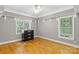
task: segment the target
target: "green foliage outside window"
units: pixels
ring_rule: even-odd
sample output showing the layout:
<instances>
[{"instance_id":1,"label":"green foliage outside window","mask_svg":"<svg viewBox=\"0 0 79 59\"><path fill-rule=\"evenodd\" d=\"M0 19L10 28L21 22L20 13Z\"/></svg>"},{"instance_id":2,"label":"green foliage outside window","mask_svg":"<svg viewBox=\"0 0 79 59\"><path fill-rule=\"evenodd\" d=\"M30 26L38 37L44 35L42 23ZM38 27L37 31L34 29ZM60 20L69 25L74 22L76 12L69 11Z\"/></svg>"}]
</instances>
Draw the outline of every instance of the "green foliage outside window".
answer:
<instances>
[{"instance_id":1,"label":"green foliage outside window","mask_svg":"<svg viewBox=\"0 0 79 59\"><path fill-rule=\"evenodd\" d=\"M30 29L31 21L29 20L30 21L24 20L16 20L16 32L17 34L21 33L25 30L29 30Z\"/></svg>"},{"instance_id":2,"label":"green foliage outside window","mask_svg":"<svg viewBox=\"0 0 79 59\"><path fill-rule=\"evenodd\" d=\"M73 21L72 23L73 19L73 16L69 16L71 17L64 17L60 18L60 36L68 38L71 38L73 35Z\"/></svg>"}]
</instances>

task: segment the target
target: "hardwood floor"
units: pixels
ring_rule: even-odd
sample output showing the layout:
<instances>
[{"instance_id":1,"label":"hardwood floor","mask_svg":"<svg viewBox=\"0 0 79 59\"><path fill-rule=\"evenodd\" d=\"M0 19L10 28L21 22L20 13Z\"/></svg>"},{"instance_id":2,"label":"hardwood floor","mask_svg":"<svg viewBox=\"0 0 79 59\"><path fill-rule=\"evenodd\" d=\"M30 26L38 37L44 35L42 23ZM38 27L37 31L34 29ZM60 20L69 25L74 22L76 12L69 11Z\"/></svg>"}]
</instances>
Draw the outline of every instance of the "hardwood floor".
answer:
<instances>
[{"instance_id":1,"label":"hardwood floor","mask_svg":"<svg viewBox=\"0 0 79 59\"><path fill-rule=\"evenodd\" d=\"M79 54L79 49L77 48L72 47L58 43L47 40L40 38L34 38L36 39L24 42L15 42L7 44L1 45L0 46L0 54Z\"/></svg>"}]
</instances>

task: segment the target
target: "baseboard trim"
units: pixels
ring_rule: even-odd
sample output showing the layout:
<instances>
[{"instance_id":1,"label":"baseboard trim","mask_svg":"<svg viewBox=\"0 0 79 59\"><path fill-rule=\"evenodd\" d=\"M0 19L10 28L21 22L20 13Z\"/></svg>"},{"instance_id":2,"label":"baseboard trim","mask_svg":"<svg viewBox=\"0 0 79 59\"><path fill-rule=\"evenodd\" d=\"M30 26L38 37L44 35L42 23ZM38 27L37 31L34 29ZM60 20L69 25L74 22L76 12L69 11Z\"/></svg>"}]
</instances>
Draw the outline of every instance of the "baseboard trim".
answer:
<instances>
[{"instance_id":1,"label":"baseboard trim","mask_svg":"<svg viewBox=\"0 0 79 59\"><path fill-rule=\"evenodd\" d=\"M50 40L56 42L67 45L77 48L79 48L79 46L77 45L67 43L56 40L52 39L42 36L33 36L35 37L44 38L42 39ZM6 44L14 42L21 41L21 39L17 39L17 40L8 41L0 43L0 45Z\"/></svg>"},{"instance_id":2,"label":"baseboard trim","mask_svg":"<svg viewBox=\"0 0 79 59\"><path fill-rule=\"evenodd\" d=\"M0 43L0 45L6 44L14 42L21 41L21 39L17 39L17 40L8 41Z\"/></svg>"},{"instance_id":3,"label":"baseboard trim","mask_svg":"<svg viewBox=\"0 0 79 59\"><path fill-rule=\"evenodd\" d=\"M37 36L40 38L47 39L45 40L50 40L56 42L63 44L70 46L77 48L79 48L79 46L77 45L67 43L56 40L52 39L42 36Z\"/></svg>"},{"instance_id":4,"label":"baseboard trim","mask_svg":"<svg viewBox=\"0 0 79 59\"><path fill-rule=\"evenodd\" d=\"M37 37L39 36L35 36L33 37Z\"/></svg>"},{"instance_id":5,"label":"baseboard trim","mask_svg":"<svg viewBox=\"0 0 79 59\"><path fill-rule=\"evenodd\" d=\"M6 44L14 42L21 41L23 39L18 39L16 40L8 41L0 43L0 45ZM33 37L37 37L39 36L35 36Z\"/></svg>"}]
</instances>

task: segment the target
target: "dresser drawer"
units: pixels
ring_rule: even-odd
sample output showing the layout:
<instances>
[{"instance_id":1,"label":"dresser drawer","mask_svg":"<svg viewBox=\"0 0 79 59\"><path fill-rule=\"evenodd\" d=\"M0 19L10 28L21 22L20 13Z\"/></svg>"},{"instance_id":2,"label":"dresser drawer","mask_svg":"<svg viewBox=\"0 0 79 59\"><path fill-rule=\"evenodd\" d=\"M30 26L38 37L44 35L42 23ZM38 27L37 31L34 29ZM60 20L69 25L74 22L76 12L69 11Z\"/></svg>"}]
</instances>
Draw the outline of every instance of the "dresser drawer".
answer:
<instances>
[{"instance_id":1,"label":"dresser drawer","mask_svg":"<svg viewBox=\"0 0 79 59\"><path fill-rule=\"evenodd\" d=\"M33 37L28 36L30 37L27 37L27 39L31 39Z\"/></svg>"},{"instance_id":2,"label":"dresser drawer","mask_svg":"<svg viewBox=\"0 0 79 59\"><path fill-rule=\"evenodd\" d=\"M33 35L29 33L28 33L27 35Z\"/></svg>"},{"instance_id":3,"label":"dresser drawer","mask_svg":"<svg viewBox=\"0 0 79 59\"><path fill-rule=\"evenodd\" d=\"M28 35L24 35L24 37L29 37L30 36L31 37L35 35L32 34L26 34Z\"/></svg>"},{"instance_id":4,"label":"dresser drawer","mask_svg":"<svg viewBox=\"0 0 79 59\"><path fill-rule=\"evenodd\" d=\"M23 41L25 41L29 40L34 39L34 31L32 30L26 30L25 32L24 30L23 37Z\"/></svg>"}]
</instances>

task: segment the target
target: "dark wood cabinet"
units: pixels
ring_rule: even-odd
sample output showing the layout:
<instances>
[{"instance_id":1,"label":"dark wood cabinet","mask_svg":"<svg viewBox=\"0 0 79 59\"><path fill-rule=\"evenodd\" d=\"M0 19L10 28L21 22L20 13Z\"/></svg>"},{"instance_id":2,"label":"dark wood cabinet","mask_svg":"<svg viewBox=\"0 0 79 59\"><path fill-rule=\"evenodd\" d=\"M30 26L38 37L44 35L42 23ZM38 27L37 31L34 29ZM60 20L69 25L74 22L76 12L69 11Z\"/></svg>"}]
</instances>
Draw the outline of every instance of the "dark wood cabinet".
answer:
<instances>
[{"instance_id":1,"label":"dark wood cabinet","mask_svg":"<svg viewBox=\"0 0 79 59\"><path fill-rule=\"evenodd\" d=\"M22 32L22 41L26 41L34 39L34 30L25 30L23 34Z\"/></svg>"}]
</instances>

